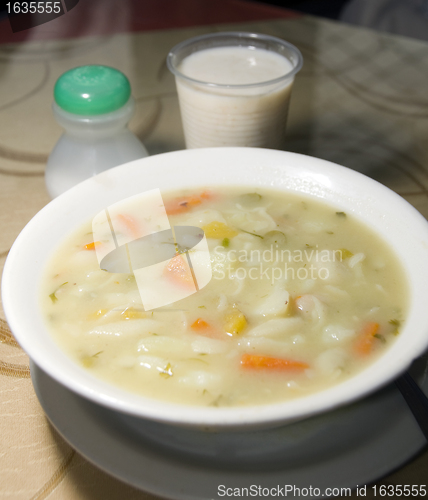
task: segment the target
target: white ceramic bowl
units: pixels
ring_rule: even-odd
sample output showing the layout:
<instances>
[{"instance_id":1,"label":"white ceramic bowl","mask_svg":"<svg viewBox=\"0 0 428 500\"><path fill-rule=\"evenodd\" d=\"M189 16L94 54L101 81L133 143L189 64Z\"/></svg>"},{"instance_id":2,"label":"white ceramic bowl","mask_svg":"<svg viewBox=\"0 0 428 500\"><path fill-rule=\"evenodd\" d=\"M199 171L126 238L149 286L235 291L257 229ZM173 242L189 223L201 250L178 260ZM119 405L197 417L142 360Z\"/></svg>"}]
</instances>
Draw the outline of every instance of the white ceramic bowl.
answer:
<instances>
[{"instance_id":1,"label":"white ceramic bowl","mask_svg":"<svg viewBox=\"0 0 428 500\"><path fill-rule=\"evenodd\" d=\"M217 148L180 151L138 160L107 171L76 186L51 202L37 214L23 230L12 247L5 266L2 285L2 298L7 319L16 339L37 365L59 382L84 397L116 410L162 422L199 428L236 429L262 428L281 424L329 410L357 399L379 388L403 372L428 346L428 310L426 303L428 292L428 223L413 207L396 194L377 182L354 171L319 159L279 151L245 148ZM256 186L271 187L288 192L299 192L334 205L341 211L351 213L377 232L395 251L407 274L409 282L410 306L407 319L395 343L379 360L351 379L320 392L282 403L240 408L212 408L192 407L148 399L122 390L94 377L66 356L51 338L39 309L39 289L42 272L53 248L72 231L114 202L150 189L159 188L165 190L186 187L217 186L223 185Z\"/></svg>"}]
</instances>

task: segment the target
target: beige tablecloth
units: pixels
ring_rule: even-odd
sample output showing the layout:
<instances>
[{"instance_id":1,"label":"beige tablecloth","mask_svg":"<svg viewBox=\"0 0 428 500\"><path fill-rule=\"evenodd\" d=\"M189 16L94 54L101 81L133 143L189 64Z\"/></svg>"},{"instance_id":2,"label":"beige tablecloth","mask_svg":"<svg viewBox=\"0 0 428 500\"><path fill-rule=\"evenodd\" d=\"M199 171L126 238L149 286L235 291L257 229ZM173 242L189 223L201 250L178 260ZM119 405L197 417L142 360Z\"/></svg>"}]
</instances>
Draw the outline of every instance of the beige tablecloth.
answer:
<instances>
[{"instance_id":1,"label":"beige tablecloth","mask_svg":"<svg viewBox=\"0 0 428 500\"><path fill-rule=\"evenodd\" d=\"M251 30L281 37L297 45L303 53L305 64L295 83L288 126L288 149L330 160L357 170L377 179L404 197L427 218L428 210L428 44L405 38L389 36L309 17L263 21L86 37L75 39L0 45L0 264L2 268L10 247L22 228L49 200L44 184L44 169L47 157L62 132L51 115L53 84L61 73L74 66L93 63L106 64L122 70L130 79L138 110L129 127L143 140L151 155L182 148L184 143L174 82L165 65L166 54L174 44L191 36L214 31ZM136 490L102 472L79 455L53 429L46 419L33 390L26 356L15 342L0 310L0 498L17 500L42 499L150 499L151 495ZM427 482L428 454L426 450L379 483L421 485Z\"/></svg>"}]
</instances>

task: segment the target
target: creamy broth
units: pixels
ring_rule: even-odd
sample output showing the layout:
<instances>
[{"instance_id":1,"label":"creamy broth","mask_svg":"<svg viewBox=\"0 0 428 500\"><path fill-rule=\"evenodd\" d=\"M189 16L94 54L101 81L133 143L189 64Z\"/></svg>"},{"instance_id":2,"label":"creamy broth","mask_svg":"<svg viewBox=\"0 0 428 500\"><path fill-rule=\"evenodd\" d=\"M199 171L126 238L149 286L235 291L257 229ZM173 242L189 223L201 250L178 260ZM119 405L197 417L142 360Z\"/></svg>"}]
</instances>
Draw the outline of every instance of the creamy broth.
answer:
<instances>
[{"instance_id":1,"label":"creamy broth","mask_svg":"<svg viewBox=\"0 0 428 500\"><path fill-rule=\"evenodd\" d=\"M41 293L42 308L52 334L60 346L78 363L95 376L130 391L154 398L191 405L223 406L260 405L298 397L344 381L374 361L394 340L399 333L407 308L407 284L402 270L393 253L379 237L347 213L307 197L267 190L218 189L178 193L162 193L171 226L195 226L203 229L210 252L212 279L202 289L177 302L149 311L144 310L134 274L113 273L100 269L96 255L91 220L56 249L45 272ZM164 277L171 278L171 286L185 287L190 273L180 255L165 267Z\"/></svg>"}]
</instances>

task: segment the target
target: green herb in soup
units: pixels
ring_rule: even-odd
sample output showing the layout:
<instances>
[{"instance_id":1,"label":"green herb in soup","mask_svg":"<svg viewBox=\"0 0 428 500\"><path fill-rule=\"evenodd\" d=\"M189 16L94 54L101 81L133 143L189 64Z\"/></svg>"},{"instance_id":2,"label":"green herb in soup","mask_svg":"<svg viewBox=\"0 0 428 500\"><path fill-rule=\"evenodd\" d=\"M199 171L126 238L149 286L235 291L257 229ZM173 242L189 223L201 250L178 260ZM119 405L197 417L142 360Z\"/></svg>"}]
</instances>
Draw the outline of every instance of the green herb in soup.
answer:
<instances>
[{"instance_id":1,"label":"green herb in soup","mask_svg":"<svg viewBox=\"0 0 428 500\"><path fill-rule=\"evenodd\" d=\"M162 194L171 227L192 226L202 229L209 246L212 274L209 284L175 303L149 311L144 308L133 273L113 273L100 269L95 251L105 243L93 240L91 220L56 250L45 273L41 295L43 312L55 339L74 360L94 375L126 390L169 401L192 405L219 406L259 405L295 398L340 383L363 369L385 351L398 335L407 310L407 285L401 268L392 252L378 236L355 220L351 214L309 198L267 190L222 189ZM193 276L184 256L179 252L165 264L161 277L169 287L193 287ZM139 222L128 213L118 214L124 232L137 235Z\"/></svg>"}]
</instances>

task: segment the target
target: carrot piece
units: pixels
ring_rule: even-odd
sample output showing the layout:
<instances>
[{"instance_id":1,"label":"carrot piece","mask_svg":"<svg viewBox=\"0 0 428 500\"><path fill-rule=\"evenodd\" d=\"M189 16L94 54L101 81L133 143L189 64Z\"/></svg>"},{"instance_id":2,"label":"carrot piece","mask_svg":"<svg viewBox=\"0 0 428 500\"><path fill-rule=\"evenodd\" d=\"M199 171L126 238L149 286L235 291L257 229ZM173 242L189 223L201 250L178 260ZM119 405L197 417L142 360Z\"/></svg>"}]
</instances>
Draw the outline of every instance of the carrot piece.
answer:
<instances>
[{"instance_id":1,"label":"carrot piece","mask_svg":"<svg viewBox=\"0 0 428 500\"><path fill-rule=\"evenodd\" d=\"M136 239L140 237L141 233L138 222L132 216L125 214L120 214L116 216L119 220L126 228L132 237L136 238Z\"/></svg>"},{"instance_id":2,"label":"carrot piece","mask_svg":"<svg viewBox=\"0 0 428 500\"><path fill-rule=\"evenodd\" d=\"M205 191L201 193L200 198L205 199L212 199L213 197L213 193L209 191Z\"/></svg>"},{"instance_id":3,"label":"carrot piece","mask_svg":"<svg viewBox=\"0 0 428 500\"><path fill-rule=\"evenodd\" d=\"M294 370L301 371L310 367L307 363L295 360L271 357L262 355L243 354L241 358L241 364L244 368L253 369L258 369L281 370L281 371L288 370Z\"/></svg>"},{"instance_id":4,"label":"carrot piece","mask_svg":"<svg viewBox=\"0 0 428 500\"><path fill-rule=\"evenodd\" d=\"M184 213L188 211L194 207L200 204L204 201L213 198L213 194L209 191L205 190L199 195L192 195L181 197L176 198L169 201L165 203L165 208L168 215L174 215Z\"/></svg>"},{"instance_id":5,"label":"carrot piece","mask_svg":"<svg viewBox=\"0 0 428 500\"><path fill-rule=\"evenodd\" d=\"M195 206L203 202L199 197L195 196L189 196L187 197L182 197L174 199L169 202L165 203L165 208L168 215L172 215L179 214L183 213L189 210Z\"/></svg>"},{"instance_id":6,"label":"carrot piece","mask_svg":"<svg viewBox=\"0 0 428 500\"><path fill-rule=\"evenodd\" d=\"M213 338L214 339L225 340L227 337L225 333L215 328L211 325L201 318L197 318L191 325L191 329L196 333L205 337Z\"/></svg>"},{"instance_id":7,"label":"carrot piece","mask_svg":"<svg viewBox=\"0 0 428 500\"><path fill-rule=\"evenodd\" d=\"M198 318L191 326L192 329L197 330L205 330L209 328L210 328L210 326L207 322L200 318Z\"/></svg>"},{"instance_id":8,"label":"carrot piece","mask_svg":"<svg viewBox=\"0 0 428 500\"><path fill-rule=\"evenodd\" d=\"M164 268L163 275L176 285L181 286L188 288L195 288L195 284L191 270L188 264L182 255L178 254L172 258Z\"/></svg>"},{"instance_id":9,"label":"carrot piece","mask_svg":"<svg viewBox=\"0 0 428 500\"><path fill-rule=\"evenodd\" d=\"M92 242L85 245L84 246L83 248L86 250L95 250L96 247L102 244L100 241L94 241L96 242Z\"/></svg>"},{"instance_id":10,"label":"carrot piece","mask_svg":"<svg viewBox=\"0 0 428 500\"><path fill-rule=\"evenodd\" d=\"M212 198L212 194L208 191L203 191L199 196L195 195L191 195L177 198L171 200L165 203L165 208L168 215L180 214L188 211L194 207L200 204L204 201Z\"/></svg>"},{"instance_id":11,"label":"carrot piece","mask_svg":"<svg viewBox=\"0 0 428 500\"><path fill-rule=\"evenodd\" d=\"M375 336L379 329L379 324L374 322L370 322L365 325L360 334L355 344L355 350L358 354L362 355L366 355L370 353L373 347L374 342L376 337Z\"/></svg>"}]
</instances>

